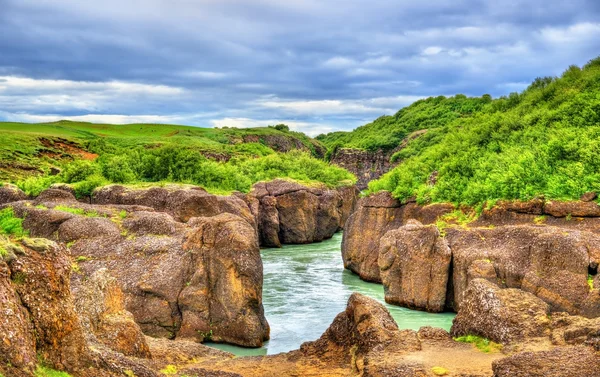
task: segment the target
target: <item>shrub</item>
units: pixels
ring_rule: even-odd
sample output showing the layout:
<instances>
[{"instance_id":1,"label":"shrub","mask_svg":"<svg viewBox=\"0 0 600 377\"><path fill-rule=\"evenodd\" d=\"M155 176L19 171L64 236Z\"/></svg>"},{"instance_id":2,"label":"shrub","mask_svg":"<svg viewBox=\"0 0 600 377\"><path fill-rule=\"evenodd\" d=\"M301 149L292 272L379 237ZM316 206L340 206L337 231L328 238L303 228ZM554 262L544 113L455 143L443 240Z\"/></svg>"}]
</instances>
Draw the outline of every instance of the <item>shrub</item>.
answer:
<instances>
[{"instance_id":1,"label":"shrub","mask_svg":"<svg viewBox=\"0 0 600 377\"><path fill-rule=\"evenodd\" d=\"M64 169L61 174L61 178L65 183L69 183L80 182L85 180L89 177L100 173L100 167L95 163L91 161L85 160L76 160L66 165Z\"/></svg>"},{"instance_id":2,"label":"shrub","mask_svg":"<svg viewBox=\"0 0 600 377\"><path fill-rule=\"evenodd\" d=\"M23 219L15 216L14 211L12 207L8 207L0 210L0 234L8 236L13 236L19 238L25 237L29 233L22 227Z\"/></svg>"}]
</instances>

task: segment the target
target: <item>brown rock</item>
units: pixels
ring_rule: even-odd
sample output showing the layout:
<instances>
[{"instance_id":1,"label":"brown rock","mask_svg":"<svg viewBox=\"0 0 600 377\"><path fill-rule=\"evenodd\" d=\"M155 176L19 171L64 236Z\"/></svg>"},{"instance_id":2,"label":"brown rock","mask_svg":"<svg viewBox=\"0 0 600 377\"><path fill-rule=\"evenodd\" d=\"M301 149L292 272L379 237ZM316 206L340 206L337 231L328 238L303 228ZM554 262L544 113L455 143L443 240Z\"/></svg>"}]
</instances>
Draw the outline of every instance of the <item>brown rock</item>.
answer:
<instances>
[{"instance_id":1,"label":"brown rock","mask_svg":"<svg viewBox=\"0 0 600 377\"><path fill-rule=\"evenodd\" d=\"M124 309L124 297L116 279L110 276L105 268L94 272L89 279L82 281L80 286L73 287L75 299L75 308L78 313L89 340L93 342L99 342L111 349L124 355L142 358L151 358L150 350L141 329L135 322L131 314Z\"/></svg>"},{"instance_id":2,"label":"brown rock","mask_svg":"<svg viewBox=\"0 0 600 377\"><path fill-rule=\"evenodd\" d=\"M382 373L385 368L378 362L380 357L386 352L403 352L421 350L421 344L415 331L409 330L399 331L397 325L385 307L376 301L360 294L355 293L349 298L346 310L338 315L328 329L317 341L304 343L299 350L303 357L312 357L316 356L323 361L327 361L335 365L348 365L353 362L360 375L387 375Z\"/></svg>"},{"instance_id":3,"label":"brown rock","mask_svg":"<svg viewBox=\"0 0 600 377\"><path fill-rule=\"evenodd\" d=\"M79 319L74 309L73 302L70 291L69 277L71 266L65 250L54 243L48 243L47 249L43 252L39 252L26 248L26 255L21 256L10 265L13 287L27 311L35 332L35 353L49 365L55 369L73 372L82 371L91 362L91 358Z\"/></svg>"},{"instance_id":4,"label":"brown rock","mask_svg":"<svg viewBox=\"0 0 600 377\"><path fill-rule=\"evenodd\" d=\"M66 243L86 238L107 237L120 237L121 233L117 225L110 220L105 218L94 218L78 216L62 223L58 229L58 239L62 242Z\"/></svg>"},{"instance_id":5,"label":"brown rock","mask_svg":"<svg viewBox=\"0 0 600 377\"><path fill-rule=\"evenodd\" d=\"M280 227L279 220L279 216L277 208L277 199L272 196L265 196L260 199L260 205L258 213L258 223L260 244L267 247L281 247L281 242L279 238Z\"/></svg>"},{"instance_id":6,"label":"brown rock","mask_svg":"<svg viewBox=\"0 0 600 377\"><path fill-rule=\"evenodd\" d=\"M401 206L398 202L393 199L389 193L382 192L373 196L361 199L355 212L351 215L346 224L342 244L342 255L345 267L356 273L364 280L368 281L381 282L378 263L379 249L380 240L388 231L396 229L403 225L410 219L415 219L424 224L430 224L434 222L441 216L453 210L453 206L449 204L438 204L426 206L419 206L413 203Z\"/></svg>"},{"instance_id":7,"label":"brown rock","mask_svg":"<svg viewBox=\"0 0 600 377\"><path fill-rule=\"evenodd\" d=\"M336 189L340 195L341 199L341 207L339 208L340 214L340 229L344 229L346 222L355 209L358 201L359 189L354 185L350 186L346 186Z\"/></svg>"},{"instance_id":8,"label":"brown rock","mask_svg":"<svg viewBox=\"0 0 600 377\"><path fill-rule=\"evenodd\" d=\"M179 307L182 313L182 322L178 337L208 338L218 342L228 342L253 347L261 346L264 340L269 339L269 327L264 316L262 305L262 267L260 252L253 228L245 220L230 214L223 214L210 218L196 218L191 221L191 225L197 227L196 232L187 239L183 249L189 252L201 255L204 263L203 269L197 271L191 278L191 284L182 290L179 300ZM201 292L208 292L207 297L201 297ZM207 309L206 313L197 309Z\"/></svg>"},{"instance_id":9,"label":"brown rock","mask_svg":"<svg viewBox=\"0 0 600 377\"><path fill-rule=\"evenodd\" d=\"M591 348L579 346L580 347L569 347L557 348L550 351L536 352L524 352L493 362L494 377L586 377L597 376L600 369L600 358Z\"/></svg>"},{"instance_id":10,"label":"brown rock","mask_svg":"<svg viewBox=\"0 0 600 377\"><path fill-rule=\"evenodd\" d=\"M82 273L73 275L76 282L102 268L107 268L117 280L125 295L126 308L147 335L172 338L191 338L201 341L210 337L213 341L229 342L246 346L260 346L268 336L269 331L262 308L262 267L255 229L245 220L232 214L223 214L206 218L191 218L187 224L169 222L166 214L146 213L135 213L125 219L124 225L139 232L136 236L121 237L105 236L91 238L81 237L71 248L72 255L86 258L79 265ZM170 235L153 235L157 230L163 233L173 225L177 231Z\"/></svg>"},{"instance_id":11,"label":"brown rock","mask_svg":"<svg viewBox=\"0 0 600 377\"><path fill-rule=\"evenodd\" d=\"M21 190L17 186L5 184L2 186L0 186L0 205L4 204L9 203L25 200L27 199L27 195Z\"/></svg>"},{"instance_id":12,"label":"brown rock","mask_svg":"<svg viewBox=\"0 0 600 377\"><path fill-rule=\"evenodd\" d=\"M92 203L105 205L109 204L132 205L140 205L150 207L162 212L165 208L169 192L166 188L155 187L144 190L129 190L123 186L115 185L109 185L96 190L95 191L92 198Z\"/></svg>"},{"instance_id":13,"label":"brown rock","mask_svg":"<svg viewBox=\"0 0 600 377\"><path fill-rule=\"evenodd\" d=\"M71 192L63 190L50 188L41 192L39 196L35 200L36 203L53 202L76 202L77 200Z\"/></svg>"},{"instance_id":14,"label":"brown rock","mask_svg":"<svg viewBox=\"0 0 600 377\"><path fill-rule=\"evenodd\" d=\"M580 199L583 202L590 202L595 200L598 198L598 194L595 192L587 192L582 195Z\"/></svg>"},{"instance_id":15,"label":"brown rock","mask_svg":"<svg viewBox=\"0 0 600 377\"><path fill-rule=\"evenodd\" d=\"M552 326L552 340L553 344L564 346L565 345L572 345L583 344L593 346L596 351L600 351L600 318L589 319L579 316L572 316L565 313L556 313L551 316Z\"/></svg>"},{"instance_id":16,"label":"brown rock","mask_svg":"<svg viewBox=\"0 0 600 377\"><path fill-rule=\"evenodd\" d=\"M392 197L391 193L386 191L381 191L374 194L360 199L359 205L363 207L386 208L396 208L401 206L400 202Z\"/></svg>"},{"instance_id":17,"label":"brown rock","mask_svg":"<svg viewBox=\"0 0 600 377\"><path fill-rule=\"evenodd\" d=\"M216 215L220 212L219 203L216 197L202 190L178 190L169 194L165 206L166 211L172 214L177 219L181 221L186 222L193 217L212 216Z\"/></svg>"},{"instance_id":18,"label":"brown rock","mask_svg":"<svg viewBox=\"0 0 600 377\"><path fill-rule=\"evenodd\" d=\"M171 216L165 213L141 211L139 212L135 212L125 218L123 222L123 227L129 231L139 235L147 235L151 234L158 235L174 235L175 233L184 229L182 225L174 220Z\"/></svg>"},{"instance_id":19,"label":"brown rock","mask_svg":"<svg viewBox=\"0 0 600 377\"><path fill-rule=\"evenodd\" d=\"M570 201L571 202L549 201L544 205L544 213L556 217L565 217L569 216L578 217L600 217L600 205L594 202Z\"/></svg>"},{"instance_id":20,"label":"brown rock","mask_svg":"<svg viewBox=\"0 0 600 377\"><path fill-rule=\"evenodd\" d=\"M493 267L497 276L496 281L504 287L523 289L534 294L550 304L551 311L567 311L572 314L581 314L587 316L597 316L597 311L594 307L595 300L587 285L587 277L590 260L589 251L598 243L597 236L590 233L574 231L548 226L504 226L491 229L483 228L462 229L458 228L448 228L446 237L453 255L453 271L454 309L459 311L463 295L470 281L476 272L478 261L488 261ZM493 274L490 268L483 277L493 281Z\"/></svg>"},{"instance_id":21,"label":"brown rock","mask_svg":"<svg viewBox=\"0 0 600 377\"><path fill-rule=\"evenodd\" d=\"M283 194L277 197L277 207L279 218L280 231L279 238L282 243L295 244L300 244L309 243L314 240L317 223L317 215L319 200L317 196L307 191L302 190Z\"/></svg>"},{"instance_id":22,"label":"brown rock","mask_svg":"<svg viewBox=\"0 0 600 377\"><path fill-rule=\"evenodd\" d=\"M20 300L11 283L11 277L18 282L24 277L20 275L11 276L11 272L7 265L0 260L0 312L2 315L0 318L0 373L10 374L16 376L29 376L33 374L37 360L33 326L29 318L29 313L22 305Z\"/></svg>"},{"instance_id":23,"label":"brown rock","mask_svg":"<svg viewBox=\"0 0 600 377\"><path fill-rule=\"evenodd\" d=\"M23 227L29 231L32 237L52 238L56 233L61 224L76 217L76 215L66 212L35 208L29 203L22 202L20 203L14 203L10 205L14 210L15 216L22 218L24 218Z\"/></svg>"},{"instance_id":24,"label":"brown rock","mask_svg":"<svg viewBox=\"0 0 600 377\"><path fill-rule=\"evenodd\" d=\"M452 336L477 335L490 339L496 342L506 344L516 340L522 340L532 337L549 336L550 321L547 315L549 311L548 305L538 298L531 294L517 289L501 289L494 284L482 279L476 279L471 281L468 288L464 294L460 309L453 322L451 332Z\"/></svg>"},{"instance_id":25,"label":"brown rock","mask_svg":"<svg viewBox=\"0 0 600 377\"><path fill-rule=\"evenodd\" d=\"M414 220L409 220L407 224L397 229L387 232L380 242L378 262L380 270L380 274L384 288L386 302L410 308L435 312L441 312L445 309L446 291L450 270L451 252L444 238L440 236L439 229L434 225L425 226Z\"/></svg>"}]
</instances>

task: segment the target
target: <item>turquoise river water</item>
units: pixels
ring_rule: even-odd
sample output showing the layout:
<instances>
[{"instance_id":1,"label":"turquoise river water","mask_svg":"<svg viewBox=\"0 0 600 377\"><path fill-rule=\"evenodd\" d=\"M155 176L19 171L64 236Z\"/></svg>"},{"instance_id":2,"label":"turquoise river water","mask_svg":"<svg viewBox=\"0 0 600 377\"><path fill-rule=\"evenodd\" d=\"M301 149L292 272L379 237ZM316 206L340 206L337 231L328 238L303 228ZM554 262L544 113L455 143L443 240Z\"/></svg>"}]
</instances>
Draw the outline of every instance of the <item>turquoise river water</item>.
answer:
<instances>
[{"instance_id":1,"label":"turquoise river water","mask_svg":"<svg viewBox=\"0 0 600 377\"><path fill-rule=\"evenodd\" d=\"M221 344L206 344L242 356L273 354L298 349L303 342L315 340L327 329L337 314L344 310L349 296L354 292L362 293L384 303L383 285L364 282L356 275L344 269L341 254L342 233L337 233L329 240L319 243L304 245L287 245L280 249L263 249L261 253L264 269L263 302L266 316L271 328L271 339L260 349L250 349ZM401 329L417 329L426 325L443 328L449 330L455 313L432 314L385 304Z\"/></svg>"}]
</instances>

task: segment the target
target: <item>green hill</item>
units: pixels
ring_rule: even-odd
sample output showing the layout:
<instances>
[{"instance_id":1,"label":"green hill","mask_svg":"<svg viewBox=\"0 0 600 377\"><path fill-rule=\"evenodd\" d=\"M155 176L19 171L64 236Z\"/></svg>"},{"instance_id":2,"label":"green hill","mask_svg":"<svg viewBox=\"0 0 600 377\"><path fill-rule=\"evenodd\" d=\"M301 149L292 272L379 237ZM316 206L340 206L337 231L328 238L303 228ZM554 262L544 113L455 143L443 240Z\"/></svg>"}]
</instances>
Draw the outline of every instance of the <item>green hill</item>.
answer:
<instances>
[{"instance_id":1,"label":"green hill","mask_svg":"<svg viewBox=\"0 0 600 377\"><path fill-rule=\"evenodd\" d=\"M31 194L35 194L53 183L62 182L74 184L80 195L86 195L96 186L111 183L139 184L146 182L173 182L197 184L215 192L246 191L257 181L276 178L290 178L308 182L315 181L334 186L352 181L354 177L343 169L329 166L321 159L327 150L321 143L299 132L291 132L284 124L271 127L242 129L230 128L205 128L170 125L146 124L114 125L63 121L54 123L36 124L0 122L0 181L15 183Z\"/></svg>"},{"instance_id":2,"label":"green hill","mask_svg":"<svg viewBox=\"0 0 600 377\"><path fill-rule=\"evenodd\" d=\"M490 101L467 117L454 115L455 119L431 129L424 135L410 142L406 148L395 154L393 158L402 161L399 166L368 186L371 191L389 190L396 198L405 199L415 196L419 202L435 202L446 201L474 205L497 199L530 199L537 196L543 196L548 199L576 199L588 191L600 191L600 57L581 68L572 65L559 77L538 78L524 91Z\"/></svg>"}]
</instances>

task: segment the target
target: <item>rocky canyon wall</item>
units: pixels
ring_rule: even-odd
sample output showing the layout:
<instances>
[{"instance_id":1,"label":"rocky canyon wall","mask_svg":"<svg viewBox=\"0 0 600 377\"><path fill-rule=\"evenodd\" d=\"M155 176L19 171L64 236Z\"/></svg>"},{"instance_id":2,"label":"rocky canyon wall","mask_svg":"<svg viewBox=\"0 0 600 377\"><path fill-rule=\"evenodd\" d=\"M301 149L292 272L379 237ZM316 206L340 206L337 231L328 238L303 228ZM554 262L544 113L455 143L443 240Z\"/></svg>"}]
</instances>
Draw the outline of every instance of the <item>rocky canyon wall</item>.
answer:
<instances>
[{"instance_id":1,"label":"rocky canyon wall","mask_svg":"<svg viewBox=\"0 0 600 377\"><path fill-rule=\"evenodd\" d=\"M587 317L600 317L600 276L597 271L600 260L600 206L593 202L501 202L495 207L485 211L479 219L466 226L444 226L441 230L434 224L455 209L446 203L419 207L413 203L401 205L385 192L361 200L358 208L348 221L342 246L344 265L365 280L383 283L387 302L411 308L436 312L447 310L460 310L469 282L478 278L486 279L504 288L517 288L533 294L546 302L552 312L566 312Z\"/></svg>"}]
</instances>

